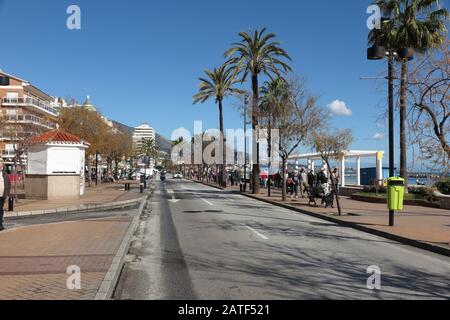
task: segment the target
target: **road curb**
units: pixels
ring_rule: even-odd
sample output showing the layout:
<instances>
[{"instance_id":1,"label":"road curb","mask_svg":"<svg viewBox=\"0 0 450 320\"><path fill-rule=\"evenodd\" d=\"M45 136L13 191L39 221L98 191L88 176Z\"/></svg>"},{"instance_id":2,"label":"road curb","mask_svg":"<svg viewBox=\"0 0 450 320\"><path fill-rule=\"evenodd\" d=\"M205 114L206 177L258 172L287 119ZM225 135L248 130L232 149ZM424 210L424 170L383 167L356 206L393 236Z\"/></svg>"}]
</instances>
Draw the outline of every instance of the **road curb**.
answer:
<instances>
[{"instance_id":1,"label":"road curb","mask_svg":"<svg viewBox=\"0 0 450 320\"><path fill-rule=\"evenodd\" d=\"M370 228L351 222L345 221L335 218L321 214L297 208L284 204L261 198L248 194L242 193L238 191L232 191L233 193L242 195L255 200L260 201L280 207L293 211L324 220L343 226L348 227L371 234L418 248L429 251L449 257L450 257L450 249L421 241L416 240L400 236L390 233Z\"/></svg>"},{"instance_id":2,"label":"road curb","mask_svg":"<svg viewBox=\"0 0 450 320\"><path fill-rule=\"evenodd\" d=\"M139 198L133 199L102 204L90 204L78 206L69 207L52 209L32 211L16 212L5 212L5 218L14 218L23 217L38 216L57 213L64 214L78 213L89 212L93 212L103 210L109 210L125 208L132 206L142 201L145 197L141 197Z\"/></svg>"},{"instance_id":3,"label":"road curb","mask_svg":"<svg viewBox=\"0 0 450 320\"><path fill-rule=\"evenodd\" d=\"M133 236L138 228L140 219L147 200L148 196L141 199L141 204L138 211L138 215L134 217L128 229L114 258L108 271L105 276L97 293L94 300L108 300L112 299L113 294L118 281L123 266L132 241Z\"/></svg>"}]
</instances>

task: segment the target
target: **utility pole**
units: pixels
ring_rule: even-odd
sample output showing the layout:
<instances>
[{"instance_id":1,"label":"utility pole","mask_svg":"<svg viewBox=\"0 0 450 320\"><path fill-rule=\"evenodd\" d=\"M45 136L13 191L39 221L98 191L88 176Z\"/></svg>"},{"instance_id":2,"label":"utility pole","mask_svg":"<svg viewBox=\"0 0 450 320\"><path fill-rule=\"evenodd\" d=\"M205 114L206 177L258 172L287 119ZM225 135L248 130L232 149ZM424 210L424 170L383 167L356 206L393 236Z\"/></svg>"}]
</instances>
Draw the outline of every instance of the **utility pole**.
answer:
<instances>
[{"instance_id":1,"label":"utility pole","mask_svg":"<svg viewBox=\"0 0 450 320\"><path fill-rule=\"evenodd\" d=\"M246 96L245 94L244 111L244 138L245 136L244 145L244 188L244 192L246 192L247 186L247 108L249 99L247 94Z\"/></svg>"}]
</instances>

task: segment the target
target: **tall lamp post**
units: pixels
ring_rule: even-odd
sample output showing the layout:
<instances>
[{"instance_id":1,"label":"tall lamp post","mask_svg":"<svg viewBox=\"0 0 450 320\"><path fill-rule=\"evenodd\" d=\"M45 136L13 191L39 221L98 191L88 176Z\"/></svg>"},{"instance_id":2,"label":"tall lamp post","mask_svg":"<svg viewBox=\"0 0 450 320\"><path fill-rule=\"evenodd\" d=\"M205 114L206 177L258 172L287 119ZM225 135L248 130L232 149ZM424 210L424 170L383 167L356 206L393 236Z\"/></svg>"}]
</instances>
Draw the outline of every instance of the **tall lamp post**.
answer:
<instances>
[{"instance_id":1,"label":"tall lamp post","mask_svg":"<svg viewBox=\"0 0 450 320\"><path fill-rule=\"evenodd\" d=\"M387 57L388 61L388 74L387 78L388 82L388 91L389 109L388 113L389 123L389 171L390 177L395 177L395 158L394 113L394 91L393 87L394 75L394 61L395 57L402 59L412 60L414 56L414 50L410 48L388 49L382 46L374 46L367 49L367 56L368 60L380 60ZM389 226L394 226L395 222L395 211L391 210L389 212Z\"/></svg>"},{"instance_id":2,"label":"tall lamp post","mask_svg":"<svg viewBox=\"0 0 450 320\"><path fill-rule=\"evenodd\" d=\"M246 192L247 186L247 133L246 135L247 129L247 112L248 102L249 100L248 95L245 95L244 110L244 156L244 188L244 192Z\"/></svg>"}]
</instances>

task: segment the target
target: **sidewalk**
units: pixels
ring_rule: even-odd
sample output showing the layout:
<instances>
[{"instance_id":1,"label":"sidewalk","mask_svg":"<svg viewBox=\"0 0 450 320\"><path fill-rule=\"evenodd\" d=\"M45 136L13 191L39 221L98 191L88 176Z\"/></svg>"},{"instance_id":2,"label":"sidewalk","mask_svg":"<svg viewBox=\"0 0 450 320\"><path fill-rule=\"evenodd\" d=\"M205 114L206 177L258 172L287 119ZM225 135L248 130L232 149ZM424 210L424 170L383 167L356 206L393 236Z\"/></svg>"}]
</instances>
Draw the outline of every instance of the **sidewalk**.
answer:
<instances>
[{"instance_id":1,"label":"sidewalk","mask_svg":"<svg viewBox=\"0 0 450 320\"><path fill-rule=\"evenodd\" d=\"M95 298L133 220L133 217L115 217L111 218L59 223L26 227L9 230L0 233L0 300L23 300L27 299L34 300L90 300ZM74 265L81 268L81 290L68 290L66 283L70 275L66 273L68 267Z\"/></svg>"},{"instance_id":2,"label":"sidewalk","mask_svg":"<svg viewBox=\"0 0 450 320\"><path fill-rule=\"evenodd\" d=\"M388 227L388 213L386 204L370 203L352 200L348 197L340 197L343 216L339 217L337 214L337 209L309 206L307 198L301 198L292 200L289 195L286 202L281 201L281 191L277 189L273 190L270 199L267 195L267 189L261 189L261 193L257 195L246 194L249 196L276 204L292 207L294 209L301 210L351 223L371 229L410 239L435 245L450 249L450 210L415 206L405 206L404 211L396 213L395 227ZM232 191L239 192L239 186L226 188ZM320 199L316 202L320 205ZM212 185L214 188L218 185Z\"/></svg>"},{"instance_id":3,"label":"sidewalk","mask_svg":"<svg viewBox=\"0 0 450 320\"><path fill-rule=\"evenodd\" d=\"M81 208L87 205L99 205L122 201L138 199L142 197L141 193L130 191L124 191L124 187L125 181L120 181L122 182L107 184L102 184L95 187L90 187L86 188L86 194L78 200L35 200L21 199L15 204L13 213L9 213L5 211L5 217L12 216L21 212L31 212L35 211L57 209L78 207Z\"/></svg>"}]
</instances>

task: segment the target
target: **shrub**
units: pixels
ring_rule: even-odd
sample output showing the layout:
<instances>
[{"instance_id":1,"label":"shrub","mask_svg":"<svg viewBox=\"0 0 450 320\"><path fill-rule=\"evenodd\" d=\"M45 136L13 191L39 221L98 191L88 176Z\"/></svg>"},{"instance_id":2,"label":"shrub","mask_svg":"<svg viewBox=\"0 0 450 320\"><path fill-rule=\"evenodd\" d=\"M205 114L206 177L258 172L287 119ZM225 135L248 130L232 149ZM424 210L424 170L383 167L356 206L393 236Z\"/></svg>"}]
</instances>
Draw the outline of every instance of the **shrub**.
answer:
<instances>
[{"instance_id":1,"label":"shrub","mask_svg":"<svg viewBox=\"0 0 450 320\"><path fill-rule=\"evenodd\" d=\"M450 177L437 183L436 186L440 192L446 195L450 195Z\"/></svg>"},{"instance_id":2,"label":"shrub","mask_svg":"<svg viewBox=\"0 0 450 320\"><path fill-rule=\"evenodd\" d=\"M377 191L377 187L372 185L373 186L364 186L364 187L363 191L366 193L376 193ZM379 186L378 189L378 193L387 193L387 187L383 186Z\"/></svg>"}]
</instances>

